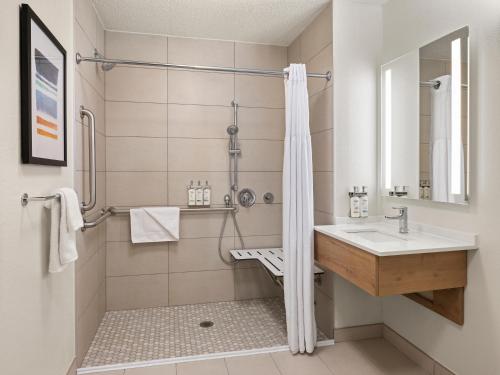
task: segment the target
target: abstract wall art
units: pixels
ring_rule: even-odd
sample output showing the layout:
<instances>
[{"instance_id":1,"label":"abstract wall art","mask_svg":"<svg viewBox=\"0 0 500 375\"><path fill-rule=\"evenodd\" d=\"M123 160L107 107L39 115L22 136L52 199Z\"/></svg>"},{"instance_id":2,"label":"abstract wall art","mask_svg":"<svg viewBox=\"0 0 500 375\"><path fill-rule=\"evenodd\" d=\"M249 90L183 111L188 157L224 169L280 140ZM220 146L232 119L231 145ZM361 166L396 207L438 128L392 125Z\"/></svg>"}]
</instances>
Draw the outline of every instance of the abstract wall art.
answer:
<instances>
[{"instance_id":1,"label":"abstract wall art","mask_svg":"<svg viewBox=\"0 0 500 375\"><path fill-rule=\"evenodd\" d=\"M67 166L66 101L66 51L50 31L27 4L22 4L20 8L20 63L21 85L21 158L23 163L62 166Z\"/></svg>"}]
</instances>

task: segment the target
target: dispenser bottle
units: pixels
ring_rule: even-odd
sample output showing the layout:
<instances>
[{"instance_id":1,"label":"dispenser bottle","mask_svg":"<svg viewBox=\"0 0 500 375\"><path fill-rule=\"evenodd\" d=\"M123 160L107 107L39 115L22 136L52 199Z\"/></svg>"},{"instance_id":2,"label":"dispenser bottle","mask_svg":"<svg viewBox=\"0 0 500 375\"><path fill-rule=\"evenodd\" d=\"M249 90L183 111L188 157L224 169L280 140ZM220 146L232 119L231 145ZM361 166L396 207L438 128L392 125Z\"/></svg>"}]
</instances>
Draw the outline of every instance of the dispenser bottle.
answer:
<instances>
[{"instance_id":1,"label":"dispenser bottle","mask_svg":"<svg viewBox=\"0 0 500 375\"><path fill-rule=\"evenodd\" d=\"M188 196L188 206L192 207L195 206L196 206L196 193L195 189L193 185L193 181L191 180L190 184L187 188Z\"/></svg>"},{"instance_id":2,"label":"dispenser bottle","mask_svg":"<svg viewBox=\"0 0 500 375\"><path fill-rule=\"evenodd\" d=\"M198 181L198 185L196 187L196 206L203 206L203 188L200 181Z\"/></svg>"},{"instance_id":3,"label":"dispenser bottle","mask_svg":"<svg viewBox=\"0 0 500 375\"><path fill-rule=\"evenodd\" d=\"M353 193L350 194L350 213L352 218L359 218L361 215L360 210L360 206L359 187L354 185L353 189Z\"/></svg>"},{"instance_id":4,"label":"dispenser bottle","mask_svg":"<svg viewBox=\"0 0 500 375\"><path fill-rule=\"evenodd\" d=\"M206 181L206 183L203 189L203 205L206 207L210 207L211 203L211 188L208 183L208 181Z\"/></svg>"},{"instance_id":5,"label":"dispenser bottle","mask_svg":"<svg viewBox=\"0 0 500 375\"><path fill-rule=\"evenodd\" d=\"M362 189L362 191L360 199L360 216L363 217L368 217L368 197L367 186L363 186Z\"/></svg>"}]
</instances>

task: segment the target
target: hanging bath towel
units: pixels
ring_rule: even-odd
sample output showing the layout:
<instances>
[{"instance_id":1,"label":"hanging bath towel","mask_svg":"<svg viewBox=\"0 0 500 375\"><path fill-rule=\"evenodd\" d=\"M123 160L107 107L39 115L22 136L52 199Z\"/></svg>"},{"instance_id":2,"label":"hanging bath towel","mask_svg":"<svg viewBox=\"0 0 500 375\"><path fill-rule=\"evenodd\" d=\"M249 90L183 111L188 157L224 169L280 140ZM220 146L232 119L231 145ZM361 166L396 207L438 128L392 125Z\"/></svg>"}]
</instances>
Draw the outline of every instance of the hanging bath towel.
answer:
<instances>
[{"instance_id":1,"label":"hanging bath towel","mask_svg":"<svg viewBox=\"0 0 500 375\"><path fill-rule=\"evenodd\" d=\"M288 72L288 77L285 81L286 107L286 131L284 148L283 185L283 239L284 261L284 288L288 341L291 353L304 352L313 353L317 338L314 308L313 207L313 186L311 140L309 126L309 110L306 69L304 64L293 64L284 71Z\"/></svg>"}]
</instances>

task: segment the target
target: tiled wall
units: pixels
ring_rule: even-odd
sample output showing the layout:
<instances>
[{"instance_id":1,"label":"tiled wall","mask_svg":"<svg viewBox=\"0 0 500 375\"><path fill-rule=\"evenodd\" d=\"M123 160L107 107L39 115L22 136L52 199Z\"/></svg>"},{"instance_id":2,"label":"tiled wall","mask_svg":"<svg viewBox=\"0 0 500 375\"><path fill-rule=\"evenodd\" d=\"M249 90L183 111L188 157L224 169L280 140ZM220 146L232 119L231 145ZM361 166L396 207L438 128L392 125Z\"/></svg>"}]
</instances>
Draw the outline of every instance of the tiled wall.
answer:
<instances>
[{"instance_id":1,"label":"tiled wall","mask_svg":"<svg viewBox=\"0 0 500 375\"><path fill-rule=\"evenodd\" d=\"M281 247L281 185L284 127L284 99L283 80L279 78L144 68L117 67L106 74L106 172L107 204L113 206L186 205L186 187L191 180L209 181L213 189L213 204L222 205L224 196L228 191L228 137L225 129L232 123L231 100L236 99L241 106L239 118L242 155L240 162L240 188L249 187L257 192L257 204L251 208L242 208L237 216L247 247ZM110 217L107 228L106 297L108 310L114 310L254 298L278 295L280 291L260 268L253 264L231 268L220 261L217 254L218 239L223 217L219 214L182 214L181 219L181 238L179 243L138 245L131 245L128 216ZM106 57L187 64L282 69L287 63L287 51L285 47L110 32L106 32ZM224 255L228 259L228 249L239 246L232 221L228 221L223 242ZM269 191L275 193L275 204L265 205L261 196Z\"/></svg>"},{"instance_id":2,"label":"tiled wall","mask_svg":"<svg viewBox=\"0 0 500 375\"><path fill-rule=\"evenodd\" d=\"M96 64L87 63L75 66L75 107L74 132L75 187L80 198L88 199L88 126L86 119L83 124L79 114L81 104L95 113L97 132L96 136L97 152L97 203L95 208L90 214L95 215L101 208L105 207L105 164L106 156L104 101L104 74ZM76 327L77 363L80 364L91 342L105 311L105 248L106 224L102 223L97 228L88 230L83 233L78 231L77 240L79 258L76 264ZM79 52L84 56L92 56L95 49L104 54L104 30L96 15L90 0L74 0L75 15L74 24L75 52Z\"/></svg>"},{"instance_id":3,"label":"tiled wall","mask_svg":"<svg viewBox=\"0 0 500 375\"><path fill-rule=\"evenodd\" d=\"M308 84L310 115L310 124L313 158L314 199L315 211L315 224L333 224L333 90L333 81L326 81L321 79L309 78ZM331 4L321 12L317 17L288 48L288 63L305 63L308 72L324 72L333 70L332 15L332 9ZM333 335L334 322L333 305L333 278L331 272L326 272L320 285L316 286L315 294L316 304L316 316L318 325L323 332L329 336Z\"/></svg>"}]
</instances>

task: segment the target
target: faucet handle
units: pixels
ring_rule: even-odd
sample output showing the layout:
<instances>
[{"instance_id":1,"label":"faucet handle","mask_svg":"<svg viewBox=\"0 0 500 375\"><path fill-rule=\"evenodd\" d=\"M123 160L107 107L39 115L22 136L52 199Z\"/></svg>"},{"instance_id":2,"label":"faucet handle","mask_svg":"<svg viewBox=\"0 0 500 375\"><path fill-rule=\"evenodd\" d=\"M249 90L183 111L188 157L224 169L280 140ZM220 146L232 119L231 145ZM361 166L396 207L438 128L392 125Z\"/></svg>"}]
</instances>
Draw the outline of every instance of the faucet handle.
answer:
<instances>
[{"instance_id":1,"label":"faucet handle","mask_svg":"<svg viewBox=\"0 0 500 375\"><path fill-rule=\"evenodd\" d=\"M408 207L406 206L393 206L392 208L396 210L398 210L402 213L403 212L408 211Z\"/></svg>"}]
</instances>

